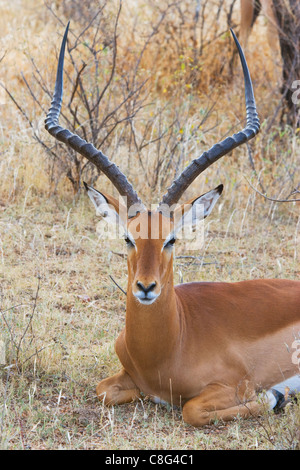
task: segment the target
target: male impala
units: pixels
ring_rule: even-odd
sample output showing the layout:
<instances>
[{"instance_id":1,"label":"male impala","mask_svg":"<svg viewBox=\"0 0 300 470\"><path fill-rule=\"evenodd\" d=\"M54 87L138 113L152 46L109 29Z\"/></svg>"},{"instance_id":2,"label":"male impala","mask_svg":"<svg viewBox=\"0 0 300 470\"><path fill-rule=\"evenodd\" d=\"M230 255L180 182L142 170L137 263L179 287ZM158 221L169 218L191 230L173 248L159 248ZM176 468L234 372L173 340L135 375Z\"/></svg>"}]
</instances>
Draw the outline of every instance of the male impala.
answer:
<instances>
[{"instance_id":1,"label":"male impala","mask_svg":"<svg viewBox=\"0 0 300 470\"><path fill-rule=\"evenodd\" d=\"M51 135L78 151L101 169L127 201L127 207L108 195L101 193L86 185L86 189L98 213L124 228L128 252L128 277L126 325L116 342L116 351L123 367L119 373L100 382L97 387L98 397L108 405L123 404L140 398L142 393L149 396L156 402L162 401L183 406L183 417L186 422L198 427L216 419L230 420L239 415L245 417L260 413L262 406L257 393L266 389L264 396L270 408L275 406L280 391L284 391L284 385L276 385L288 379L289 388L297 390L300 384L297 362L293 359L300 329L300 282L289 280L254 280L235 283L213 282L197 282L173 286L173 248L180 230L209 214L222 192L222 185L190 201L189 206L169 212L167 208L175 204L187 188L202 171L218 159L257 134L259 125L249 71L241 48L234 34L244 73L247 120L246 128L214 146L191 163L173 183L156 211L148 212L123 173L104 155L90 144L58 124L62 100L64 55L68 26L61 46L54 96L46 121L46 128ZM142 231L136 231L137 221ZM197 210L201 205L203 212ZM277 392L271 390L275 386Z\"/></svg>"}]
</instances>

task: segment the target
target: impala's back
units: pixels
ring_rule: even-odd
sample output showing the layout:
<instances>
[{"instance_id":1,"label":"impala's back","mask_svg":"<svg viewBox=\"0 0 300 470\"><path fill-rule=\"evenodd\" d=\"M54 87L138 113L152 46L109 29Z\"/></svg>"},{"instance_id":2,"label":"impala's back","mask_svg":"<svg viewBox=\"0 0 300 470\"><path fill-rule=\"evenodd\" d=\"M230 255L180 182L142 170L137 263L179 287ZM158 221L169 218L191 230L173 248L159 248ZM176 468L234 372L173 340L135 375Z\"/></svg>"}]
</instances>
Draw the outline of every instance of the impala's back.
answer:
<instances>
[{"instance_id":1,"label":"impala's back","mask_svg":"<svg viewBox=\"0 0 300 470\"><path fill-rule=\"evenodd\" d=\"M180 285L175 287L176 294L180 300L185 317L185 331L194 332L198 330L198 334L186 334L189 339L193 338L193 344L189 343L192 352L199 346L202 352L209 351L210 360L213 356L215 361L214 368L218 367L217 375L221 381L224 375L228 381L228 371L232 370L233 377L238 371L240 378L244 375L255 382L255 388L268 388L295 374L299 373L299 362L294 353L298 351L300 360L300 282L289 280L276 280L254 280L235 283L193 283ZM209 372L207 380L212 380Z\"/></svg>"}]
</instances>

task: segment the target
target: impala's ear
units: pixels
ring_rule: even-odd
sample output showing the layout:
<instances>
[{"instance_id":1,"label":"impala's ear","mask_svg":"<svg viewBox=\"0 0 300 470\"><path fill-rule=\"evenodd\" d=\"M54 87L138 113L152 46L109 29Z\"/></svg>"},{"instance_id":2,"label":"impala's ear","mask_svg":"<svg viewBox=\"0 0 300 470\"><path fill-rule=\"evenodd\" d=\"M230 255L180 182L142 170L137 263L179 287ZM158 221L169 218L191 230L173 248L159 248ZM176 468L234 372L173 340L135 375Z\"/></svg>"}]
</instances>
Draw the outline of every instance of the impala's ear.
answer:
<instances>
[{"instance_id":1,"label":"impala's ear","mask_svg":"<svg viewBox=\"0 0 300 470\"><path fill-rule=\"evenodd\" d=\"M186 227L192 227L196 225L200 221L207 217L211 212L216 203L220 196L223 190L223 186L222 184L214 189L182 205L174 211L175 229L175 233L182 229Z\"/></svg>"},{"instance_id":2,"label":"impala's ear","mask_svg":"<svg viewBox=\"0 0 300 470\"><path fill-rule=\"evenodd\" d=\"M121 200L117 200L111 196L105 194L98 191L84 182L84 185L88 195L94 205L96 210L96 214L105 219L108 223L118 224L124 226L125 226L127 218L127 211L125 206Z\"/></svg>"}]
</instances>

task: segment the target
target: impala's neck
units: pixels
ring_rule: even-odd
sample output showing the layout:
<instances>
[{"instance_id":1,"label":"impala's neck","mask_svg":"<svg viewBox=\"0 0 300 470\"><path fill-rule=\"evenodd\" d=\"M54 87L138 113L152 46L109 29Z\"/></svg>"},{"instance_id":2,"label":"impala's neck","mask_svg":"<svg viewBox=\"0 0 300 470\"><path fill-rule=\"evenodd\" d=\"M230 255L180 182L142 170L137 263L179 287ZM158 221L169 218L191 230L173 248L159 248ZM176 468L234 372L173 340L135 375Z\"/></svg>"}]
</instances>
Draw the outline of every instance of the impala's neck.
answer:
<instances>
[{"instance_id":1,"label":"impala's neck","mask_svg":"<svg viewBox=\"0 0 300 470\"><path fill-rule=\"evenodd\" d=\"M145 364L160 362L167 352L171 353L177 340L180 328L179 317L179 312L177 306L177 300L174 288L173 279L173 267L171 261L170 266L162 282L160 295L152 305L144 305L137 300L133 293L132 284L132 276L129 271L127 297L126 322L126 342L130 353L140 358L141 362Z\"/></svg>"}]
</instances>

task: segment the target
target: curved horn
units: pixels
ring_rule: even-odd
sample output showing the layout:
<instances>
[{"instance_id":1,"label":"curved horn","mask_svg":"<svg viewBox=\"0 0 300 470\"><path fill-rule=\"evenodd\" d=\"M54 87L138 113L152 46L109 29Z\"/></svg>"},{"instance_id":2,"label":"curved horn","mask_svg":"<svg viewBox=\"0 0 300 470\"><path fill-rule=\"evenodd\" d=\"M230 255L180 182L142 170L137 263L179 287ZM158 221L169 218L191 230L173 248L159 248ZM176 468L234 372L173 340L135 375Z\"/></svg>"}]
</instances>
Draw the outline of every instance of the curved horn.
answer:
<instances>
[{"instance_id":1,"label":"curved horn","mask_svg":"<svg viewBox=\"0 0 300 470\"><path fill-rule=\"evenodd\" d=\"M191 184L195 179L199 175L207 168L220 158L227 154L235 148L245 143L251 139L259 132L260 124L256 108L252 84L250 74L244 54L235 34L231 28L231 32L235 41L239 54L243 70L245 86L245 95L247 122L246 126L243 130L232 136L225 139L221 142L216 144L207 151L202 153L199 157L193 160L190 164L179 176L172 184L163 198L159 206L166 205L170 206L177 203L184 192Z\"/></svg>"},{"instance_id":2,"label":"curved horn","mask_svg":"<svg viewBox=\"0 0 300 470\"><path fill-rule=\"evenodd\" d=\"M110 161L108 157L94 147L91 143L87 143L84 139L62 127L58 123L62 103L63 89L63 71L65 50L70 21L66 28L62 42L58 63L55 88L51 105L45 120L45 128L50 134L58 140L64 143L85 157L104 173L110 180L122 196L127 197L127 204L128 210L132 205L138 211L145 211L144 206L126 177L114 163Z\"/></svg>"}]
</instances>

